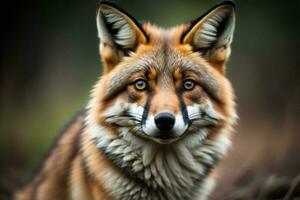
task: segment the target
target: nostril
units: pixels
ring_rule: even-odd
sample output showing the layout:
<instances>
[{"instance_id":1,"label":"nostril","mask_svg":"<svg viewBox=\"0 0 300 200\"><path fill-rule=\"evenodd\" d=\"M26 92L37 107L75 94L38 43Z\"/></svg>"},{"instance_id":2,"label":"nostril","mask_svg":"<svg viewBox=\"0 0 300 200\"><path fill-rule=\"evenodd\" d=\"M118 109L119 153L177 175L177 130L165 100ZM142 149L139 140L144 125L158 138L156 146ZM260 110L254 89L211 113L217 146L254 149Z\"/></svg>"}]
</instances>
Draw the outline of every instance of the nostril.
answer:
<instances>
[{"instance_id":1,"label":"nostril","mask_svg":"<svg viewBox=\"0 0 300 200\"><path fill-rule=\"evenodd\" d=\"M164 112L159 114L158 115L154 117L156 118L154 120L157 127L159 129L162 131L166 131L171 130L174 126L175 122L175 118L172 114L167 112Z\"/></svg>"}]
</instances>

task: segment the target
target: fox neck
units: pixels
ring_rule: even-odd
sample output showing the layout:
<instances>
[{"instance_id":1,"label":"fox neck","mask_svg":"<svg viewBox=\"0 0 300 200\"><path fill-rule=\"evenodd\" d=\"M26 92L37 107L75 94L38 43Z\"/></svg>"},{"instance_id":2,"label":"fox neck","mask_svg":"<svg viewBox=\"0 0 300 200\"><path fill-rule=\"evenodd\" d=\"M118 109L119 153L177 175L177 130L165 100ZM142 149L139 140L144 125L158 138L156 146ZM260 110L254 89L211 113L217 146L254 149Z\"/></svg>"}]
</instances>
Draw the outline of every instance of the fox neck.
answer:
<instances>
[{"instance_id":1,"label":"fox neck","mask_svg":"<svg viewBox=\"0 0 300 200\"><path fill-rule=\"evenodd\" d=\"M110 191L114 199L146 199L145 197L152 199L192 199L195 197L201 197L206 196L213 184L207 178L211 170L225 153L227 148L230 144L229 140L220 134L217 138L210 140L208 136L208 131L204 129L198 132L190 133L188 137L182 139L169 145L161 145L134 135L129 128L119 128L120 137L114 138L108 129L100 125L88 125L88 133L90 138L97 147L98 150L108 158L117 168L121 173L106 173L107 179L105 187Z\"/></svg>"}]
</instances>

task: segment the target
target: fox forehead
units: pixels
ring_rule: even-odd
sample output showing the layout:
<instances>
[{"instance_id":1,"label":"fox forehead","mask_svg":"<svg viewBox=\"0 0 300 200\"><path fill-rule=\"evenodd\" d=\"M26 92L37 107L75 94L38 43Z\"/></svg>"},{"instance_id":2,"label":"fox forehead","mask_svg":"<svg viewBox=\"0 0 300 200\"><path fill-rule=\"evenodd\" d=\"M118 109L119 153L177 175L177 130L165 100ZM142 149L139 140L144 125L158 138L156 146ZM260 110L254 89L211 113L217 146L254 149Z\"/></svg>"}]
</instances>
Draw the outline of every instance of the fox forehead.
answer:
<instances>
[{"instance_id":1,"label":"fox forehead","mask_svg":"<svg viewBox=\"0 0 300 200\"><path fill-rule=\"evenodd\" d=\"M167 85L169 83L173 80L174 72L178 71L183 74L186 72L193 72L198 78L202 86L214 97L218 98L219 80L218 82L219 73L203 58L197 52L193 52L190 45L181 45L180 38L185 29L185 26L176 27L168 30L156 27L147 23L144 28L149 37L149 44L141 44L134 53L130 53L130 55L124 58L107 76L107 92L105 96L109 98L113 96L126 87L131 76L136 73L141 72L148 74L151 70L156 72L157 78L159 80Z\"/></svg>"}]
</instances>

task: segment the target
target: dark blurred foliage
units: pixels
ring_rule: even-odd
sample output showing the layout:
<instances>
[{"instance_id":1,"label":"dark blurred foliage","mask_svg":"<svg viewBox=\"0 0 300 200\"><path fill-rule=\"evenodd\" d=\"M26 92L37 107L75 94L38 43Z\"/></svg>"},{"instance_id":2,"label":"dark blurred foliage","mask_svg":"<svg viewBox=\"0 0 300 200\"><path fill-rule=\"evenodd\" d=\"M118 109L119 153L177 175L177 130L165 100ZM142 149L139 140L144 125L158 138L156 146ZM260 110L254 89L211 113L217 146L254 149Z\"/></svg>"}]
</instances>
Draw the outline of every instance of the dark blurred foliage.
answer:
<instances>
[{"instance_id":1,"label":"dark blurred foliage","mask_svg":"<svg viewBox=\"0 0 300 200\"><path fill-rule=\"evenodd\" d=\"M95 22L96 1L74 1L28 0L24 1L7 1L1 4L0 18L1 22L0 53L0 64L1 68L0 79L0 184L12 188L20 180L26 179L37 164L59 130L72 114L84 107L89 99L89 91L101 72L101 65L98 53L98 43ZM300 132L300 89L300 25L300 0L283 1L265 0L254 0L252 1L237 1L237 23L232 55L227 71L236 92L240 119L238 124L233 147L228 157L221 165L222 170L219 186L212 197L219 198L225 193L230 193L236 185L247 186L259 177L263 180L269 180L268 176L293 177L300 172ZM118 0L117 3L139 20L150 21L161 26L169 27L195 18L220 1L202 0L155 0L147 1L135 0L125 1Z\"/></svg>"}]
</instances>

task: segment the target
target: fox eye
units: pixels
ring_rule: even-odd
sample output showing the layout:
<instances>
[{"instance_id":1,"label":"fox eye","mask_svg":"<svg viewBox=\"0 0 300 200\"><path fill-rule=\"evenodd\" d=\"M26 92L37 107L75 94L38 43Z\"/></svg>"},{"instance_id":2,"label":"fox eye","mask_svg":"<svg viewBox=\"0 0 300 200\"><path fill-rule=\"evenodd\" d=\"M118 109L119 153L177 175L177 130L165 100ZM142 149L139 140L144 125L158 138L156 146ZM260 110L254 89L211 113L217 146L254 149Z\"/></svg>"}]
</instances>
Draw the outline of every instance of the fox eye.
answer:
<instances>
[{"instance_id":1,"label":"fox eye","mask_svg":"<svg viewBox=\"0 0 300 200\"><path fill-rule=\"evenodd\" d=\"M185 90L192 90L195 86L195 81L191 79L186 79L185 81L184 79L183 86Z\"/></svg>"},{"instance_id":2,"label":"fox eye","mask_svg":"<svg viewBox=\"0 0 300 200\"><path fill-rule=\"evenodd\" d=\"M139 91L144 91L146 89L147 85L146 81L142 79L139 79L135 81L134 84L135 89Z\"/></svg>"}]
</instances>

